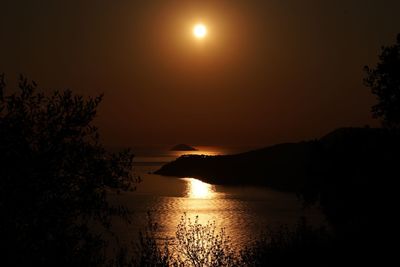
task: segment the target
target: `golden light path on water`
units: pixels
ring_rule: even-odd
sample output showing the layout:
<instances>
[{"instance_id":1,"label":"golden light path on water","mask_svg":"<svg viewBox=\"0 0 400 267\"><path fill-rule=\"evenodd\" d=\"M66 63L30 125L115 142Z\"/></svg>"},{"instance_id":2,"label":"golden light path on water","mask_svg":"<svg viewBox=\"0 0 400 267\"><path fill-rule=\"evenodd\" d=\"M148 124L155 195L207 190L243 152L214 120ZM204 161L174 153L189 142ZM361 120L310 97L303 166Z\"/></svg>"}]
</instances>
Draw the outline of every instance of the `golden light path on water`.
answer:
<instances>
[{"instance_id":1,"label":"golden light path on water","mask_svg":"<svg viewBox=\"0 0 400 267\"><path fill-rule=\"evenodd\" d=\"M203 182L197 179L193 178L182 178L182 180L187 181L187 184L186 195L188 198L197 199L212 199L215 195L215 186Z\"/></svg>"}]
</instances>

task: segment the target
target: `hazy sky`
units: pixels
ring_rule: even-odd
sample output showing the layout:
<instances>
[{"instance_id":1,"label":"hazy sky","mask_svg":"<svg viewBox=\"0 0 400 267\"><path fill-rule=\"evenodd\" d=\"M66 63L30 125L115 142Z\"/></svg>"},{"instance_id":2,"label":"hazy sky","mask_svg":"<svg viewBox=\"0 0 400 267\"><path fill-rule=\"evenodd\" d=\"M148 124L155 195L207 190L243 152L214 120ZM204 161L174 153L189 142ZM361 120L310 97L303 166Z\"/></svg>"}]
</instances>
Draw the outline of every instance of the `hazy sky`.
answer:
<instances>
[{"instance_id":1,"label":"hazy sky","mask_svg":"<svg viewBox=\"0 0 400 267\"><path fill-rule=\"evenodd\" d=\"M378 125L370 118L370 108L375 99L362 84L363 65L376 63L381 46L394 43L396 34L400 32L400 0L331 0L198 1L58 0L0 0L0 72L5 72L10 83L21 73L36 81L44 88L69 88L79 93L94 95L100 93L106 94L97 121L105 141L110 145L161 144L187 143L192 144L244 144L263 145L318 137L338 127L349 126ZM191 28L200 20L208 26L209 36L200 42L192 37Z\"/></svg>"}]
</instances>

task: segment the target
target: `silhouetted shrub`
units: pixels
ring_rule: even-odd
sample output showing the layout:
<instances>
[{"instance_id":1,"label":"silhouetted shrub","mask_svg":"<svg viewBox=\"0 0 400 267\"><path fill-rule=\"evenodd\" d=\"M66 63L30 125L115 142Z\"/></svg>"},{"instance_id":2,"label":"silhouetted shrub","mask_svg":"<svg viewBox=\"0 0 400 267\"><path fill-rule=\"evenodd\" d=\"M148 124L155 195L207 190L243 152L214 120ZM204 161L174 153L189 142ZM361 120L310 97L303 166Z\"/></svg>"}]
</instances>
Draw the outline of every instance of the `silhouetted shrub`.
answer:
<instances>
[{"instance_id":1,"label":"silhouetted shrub","mask_svg":"<svg viewBox=\"0 0 400 267\"><path fill-rule=\"evenodd\" d=\"M126 208L111 206L107 201L106 194L108 190L130 190L136 181L132 174L132 153L128 150L118 153L110 153L105 150L100 141L97 128L91 125L102 96L86 99L81 96L75 95L69 90L52 92L48 94L39 91L36 84L21 77L18 89L6 95L4 75L0 75L0 240L3 266L98 266L105 262L105 241L101 234L93 232L91 228L100 226L110 230L111 217L115 215L128 219Z\"/></svg>"},{"instance_id":2,"label":"silhouetted shrub","mask_svg":"<svg viewBox=\"0 0 400 267\"><path fill-rule=\"evenodd\" d=\"M142 232L140 232L135 254L132 258L133 265L136 266L150 267L154 266L161 267L175 266L176 262L173 257L171 249L171 244L167 241L160 243L156 235L157 230L159 226L153 219L150 213L148 215L148 224L146 229Z\"/></svg>"},{"instance_id":3,"label":"silhouetted shrub","mask_svg":"<svg viewBox=\"0 0 400 267\"><path fill-rule=\"evenodd\" d=\"M226 234L224 229L222 228L218 232L214 221L204 225L200 224L198 216L197 215L193 221L185 215L186 216L182 216L181 220L177 227L176 238L176 247L178 266L234 266L235 264L234 252L231 246L229 237Z\"/></svg>"},{"instance_id":4,"label":"silhouetted shrub","mask_svg":"<svg viewBox=\"0 0 400 267\"><path fill-rule=\"evenodd\" d=\"M288 226L282 225L276 230L269 229L263 234L252 244L240 253L239 265L242 266L317 266L335 266L334 261L332 257L335 253L333 246L334 240L327 230L323 227L315 228L307 224L306 219L301 218L295 228L291 230Z\"/></svg>"},{"instance_id":5,"label":"silhouetted shrub","mask_svg":"<svg viewBox=\"0 0 400 267\"><path fill-rule=\"evenodd\" d=\"M215 222L208 222L204 225L200 224L198 216L193 220L189 219L185 214L178 225L175 238L166 240L165 242L160 242L160 239L156 235L158 225L149 218L149 224L146 230L141 235L137 252L135 259L135 266L175 266L186 267L237 266L238 254L236 254L231 246L230 240L223 228L218 231Z\"/></svg>"},{"instance_id":6,"label":"silhouetted shrub","mask_svg":"<svg viewBox=\"0 0 400 267\"><path fill-rule=\"evenodd\" d=\"M374 68L365 67L366 76L364 80L365 85L371 88L372 93L377 97L378 103L372 107L372 112L375 118L381 118L384 125L390 128L398 128L400 125L400 33L397 37L397 43L391 46L382 47L382 51L379 57L379 61L376 67Z\"/></svg>"}]
</instances>

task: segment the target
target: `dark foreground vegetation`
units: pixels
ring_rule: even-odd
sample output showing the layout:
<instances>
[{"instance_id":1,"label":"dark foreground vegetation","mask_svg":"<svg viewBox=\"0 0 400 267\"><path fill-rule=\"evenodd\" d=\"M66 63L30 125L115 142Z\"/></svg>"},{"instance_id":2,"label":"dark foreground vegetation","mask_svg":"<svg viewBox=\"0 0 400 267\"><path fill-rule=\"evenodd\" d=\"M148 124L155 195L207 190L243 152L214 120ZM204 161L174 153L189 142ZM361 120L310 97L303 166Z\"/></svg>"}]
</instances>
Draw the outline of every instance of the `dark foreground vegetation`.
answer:
<instances>
[{"instance_id":1,"label":"dark foreground vegetation","mask_svg":"<svg viewBox=\"0 0 400 267\"><path fill-rule=\"evenodd\" d=\"M339 252L334 248L336 244L331 234L323 227L317 228L309 226L304 219L300 219L297 225L291 229L285 226L275 229L266 229L255 242L238 251L234 250L229 237L223 228L218 229L213 221L205 224L200 224L197 217L192 220L184 215L178 225L175 238L164 241L156 236L157 224L150 219L148 228L143 234L137 247L136 254L131 261L124 261L131 266L246 266L336 266L343 264L342 257L336 261L334 253Z\"/></svg>"},{"instance_id":2,"label":"dark foreground vegetation","mask_svg":"<svg viewBox=\"0 0 400 267\"><path fill-rule=\"evenodd\" d=\"M116 216L128 221L128 211L122 207L112 207L107 200L107 191L130 191L138 180L132 176L132 153L128 150L117 153L108 153L100 142L97 128L91 125L102 97L85 99L81 96L73 95L71 91L57 91L46 94L39 90L34 82L29 82L24 78L20 78L18 90L6 92L4 76L0 76L0 238L0 266L101 266L107 262L105 250L106 244L105 234L110 229L111 217ZM94 231L95 227L102 231Z\"/></svg>"}]
</instances>

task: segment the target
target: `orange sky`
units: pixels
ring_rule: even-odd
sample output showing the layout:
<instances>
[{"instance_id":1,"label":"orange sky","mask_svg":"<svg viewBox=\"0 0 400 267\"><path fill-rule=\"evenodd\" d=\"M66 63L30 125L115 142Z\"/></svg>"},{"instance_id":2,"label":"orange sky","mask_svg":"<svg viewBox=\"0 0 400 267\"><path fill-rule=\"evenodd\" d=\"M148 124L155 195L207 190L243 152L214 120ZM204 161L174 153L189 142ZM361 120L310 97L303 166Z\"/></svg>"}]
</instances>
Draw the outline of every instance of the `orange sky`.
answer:
<instances>
[{"instance_id":1,"label":"orange sky","mask_svg":"<svg viewBox=\"0 0 400 267\"><path fill-rule=\"evenodd\" d=\"M400 1L357 0L347 1L288 0L284 1L157 1L100 0L86 1L80 0L56 1L2 0L0 23L0 72L5 72L9 81L22 73L35 80L44 88L70 88L77 92L91 95L104 92L105 96L97 122L108 145L163 144L188 143L196 145L221 144L227 145L240 144L263 145L318 137L338 127L349 126L378 125L370 117L370 106L375 102L369 91L362 84L362 66L375 63L381 45L394 43L396 34L400 31ZM192 37L192 25L201 20L207 25L209 34L201 43Z\"/></svg>"}]
</instances>

